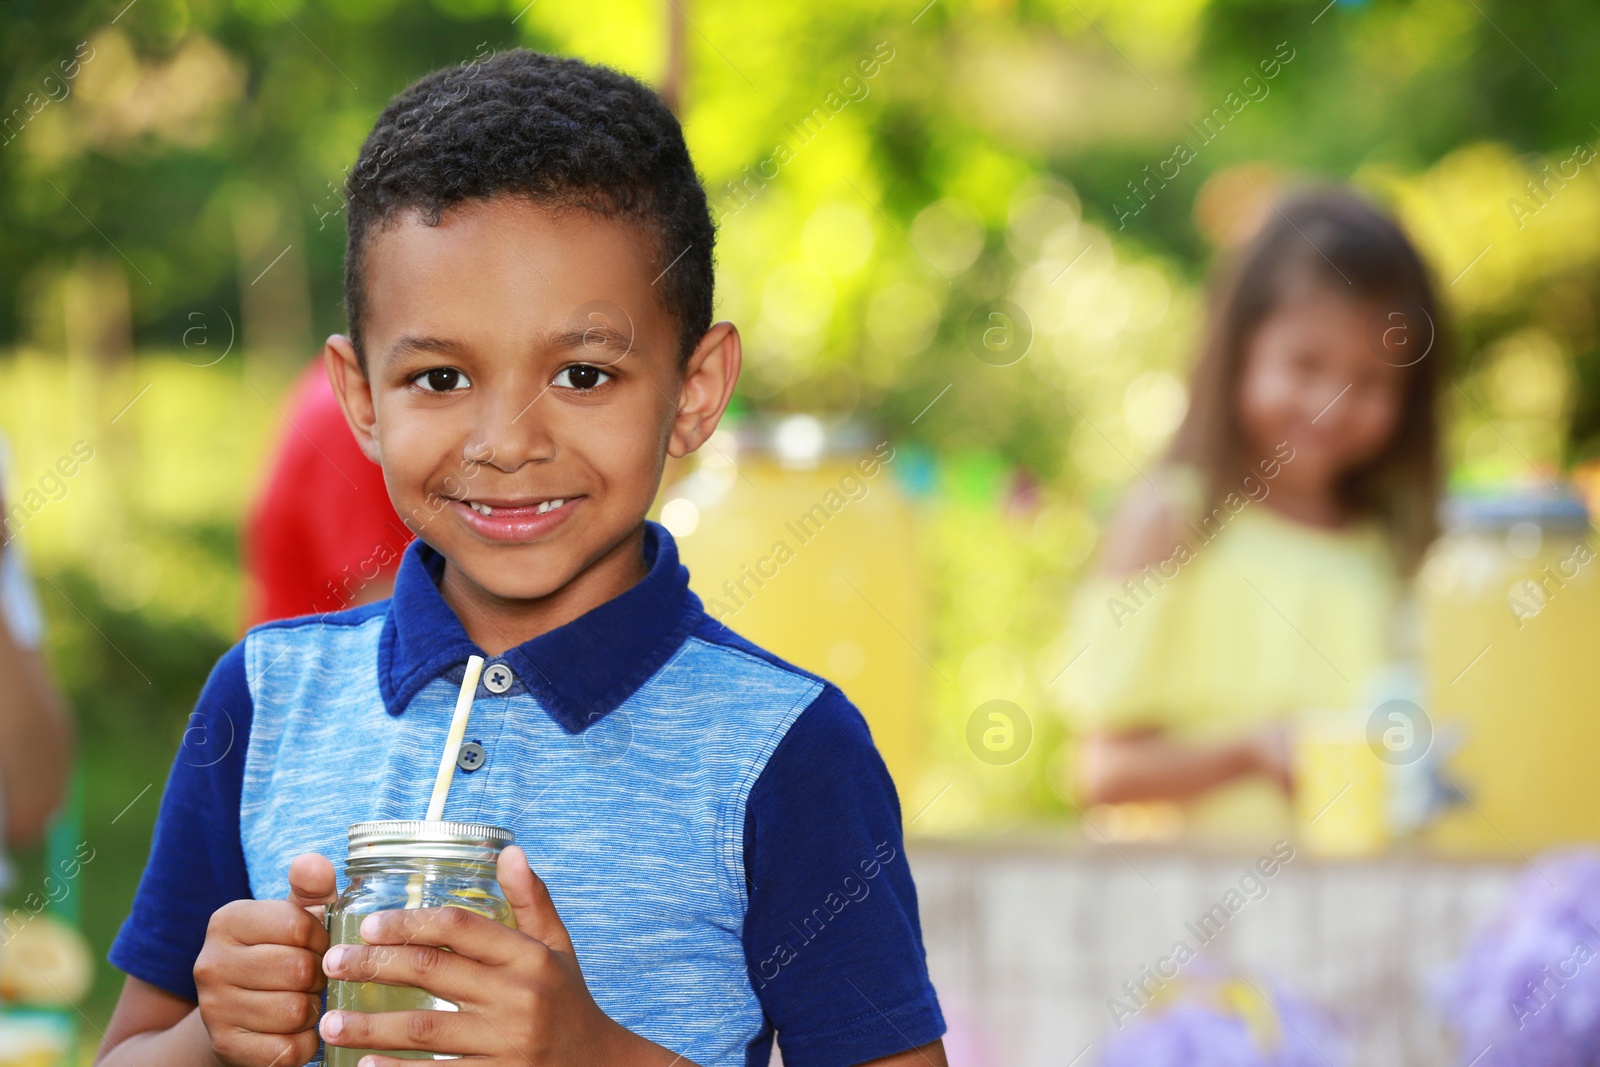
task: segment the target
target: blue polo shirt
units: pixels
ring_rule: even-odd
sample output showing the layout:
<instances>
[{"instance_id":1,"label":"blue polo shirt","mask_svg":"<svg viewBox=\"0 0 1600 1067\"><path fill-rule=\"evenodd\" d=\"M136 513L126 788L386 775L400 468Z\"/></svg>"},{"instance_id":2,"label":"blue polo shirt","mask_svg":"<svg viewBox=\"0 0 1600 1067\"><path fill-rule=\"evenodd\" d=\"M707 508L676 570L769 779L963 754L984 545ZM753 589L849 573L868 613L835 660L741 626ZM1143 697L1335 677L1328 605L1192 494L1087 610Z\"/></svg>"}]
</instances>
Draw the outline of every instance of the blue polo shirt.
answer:
<instances>
[{"instance_id":1,"label":"blue polo shirt","mask_svg":"<svg viewBox=\"0 0 1600 1067\"><path fill-rule=\"evenodd\" d=\"M788 1067L850 1067L932 1042L945 1027L925 966L914 887L904 854L896 793L859 712L837 688L751 644L705 614L665 528L649 522L644 542L649 573L630 590L557 629L487 660L467 733L484 758L456 771L444 818L507 826L551 891L597 1003L621 1024L705 1067L765 1066L775 1035ZM418 540L406 550L391 600L331 615L288 620L255 628L219 661L201 695L167 780L149 861L132 908L109 953L113 965L180 998L197 999L192 971L212 912L236 898L282 899L293 857L315 851L333 860L342 892L347 830L356 821L422 817L468 656L481 655L437 590L445 559Z\"/></svg>"}]
</instances>

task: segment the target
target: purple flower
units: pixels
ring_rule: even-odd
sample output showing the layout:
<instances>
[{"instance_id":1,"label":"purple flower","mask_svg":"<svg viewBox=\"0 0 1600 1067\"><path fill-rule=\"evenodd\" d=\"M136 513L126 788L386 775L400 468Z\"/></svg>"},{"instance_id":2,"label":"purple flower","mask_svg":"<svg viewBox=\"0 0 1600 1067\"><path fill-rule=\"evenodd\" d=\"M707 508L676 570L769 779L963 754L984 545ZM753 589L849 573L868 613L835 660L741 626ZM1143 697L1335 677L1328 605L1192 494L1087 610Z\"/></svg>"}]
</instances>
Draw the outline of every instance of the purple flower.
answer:
<instances>
[{"instance_id":1,"label":"purple flower","mask_svg":"<svg viewBox=\"0 0 1600 1067\"><path fill-rule=\"evenodd\" d=\"M1465 955L1438 986L1442 1008L1459 1043L1460 1063L1476 1062L1476 1067L1597 1067L1600 1063L1600 852L1577 850L1543 856L1518 882L1505 906L1476 937Z\"/></svg>"},{"instance_id":2,"label":"purple flower","mask_svg":"<svg viewBox=\"0 0 1600 1067\"><path fill-rule=\"evenodd\" d=\"M1343 1067L1345 1059L1341 1040L1326 1015L1276 982L1263 981L1205 980L1187 982L1172 1004L1148 1006L1127 1028L1114 1035L1101 1052L1097 1067L1330 1067Z\"/></svg>"}]
</instances>

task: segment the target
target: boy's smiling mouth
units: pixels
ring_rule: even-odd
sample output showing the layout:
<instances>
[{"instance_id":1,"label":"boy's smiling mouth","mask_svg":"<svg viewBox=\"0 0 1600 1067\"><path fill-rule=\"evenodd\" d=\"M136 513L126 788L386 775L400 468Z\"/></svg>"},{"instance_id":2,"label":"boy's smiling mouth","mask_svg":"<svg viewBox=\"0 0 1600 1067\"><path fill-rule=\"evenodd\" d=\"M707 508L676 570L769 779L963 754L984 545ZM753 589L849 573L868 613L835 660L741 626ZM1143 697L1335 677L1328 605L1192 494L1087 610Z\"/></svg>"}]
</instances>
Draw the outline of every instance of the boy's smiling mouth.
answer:
<instances>
[{"instance_id":1,"label":"boy's smiling mouth","mask_svg":"<svg viewBox=\"0 0 1600 1067\"><path fill-rule=\"evenodd\" d=\"M486 516L490 515L497 511L505 512L515 510L527 511L530 505L495 505L473 500L464 501L476 511ZM563 506L566 501L561 498L544 501L532 506L536 514L544 514L553 509Z\"/></svg>"},{"instance_id":2,"label":"boy's smiling mouth","mask_svg":"<svg viewBox=\"0 0 1600 1067\"><path fill-rule=\"evenodd\" d=\"M488 539L515 542L534 540L562 523L584 496L541 498L452 499L451 504L466 526Z\"/></svg>"}]
</instances>

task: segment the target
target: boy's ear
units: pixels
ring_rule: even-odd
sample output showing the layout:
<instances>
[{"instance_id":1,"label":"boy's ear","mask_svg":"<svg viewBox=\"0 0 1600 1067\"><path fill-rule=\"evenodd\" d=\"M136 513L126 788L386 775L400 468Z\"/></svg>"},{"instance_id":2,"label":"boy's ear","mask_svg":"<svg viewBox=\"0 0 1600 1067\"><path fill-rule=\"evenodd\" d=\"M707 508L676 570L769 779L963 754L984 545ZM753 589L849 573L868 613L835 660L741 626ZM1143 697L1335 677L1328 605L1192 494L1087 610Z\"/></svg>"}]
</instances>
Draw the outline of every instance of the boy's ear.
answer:
<instances>
[{"instance_id":1,"label":"boy's ear","mask_svg":"<svg viewBox=\"0 0 1600 1067\"><path fill-rule=\"evenodd\" d=\"M323 356L328 378L346 419L362 452L374 463L381 463L381 450L375 431L376 416L370 383L362 369L352 343L348 337L336 334L330 336L325 343Z\"/></svg>"},{"instance_id":2,"label":"boy's ear","mask_svg":"<svg viewBox=\"0 0 1600 1067\"><path fill-rule=\"evenodd\" d=\"M711 436L730 402L742 364L742 345L737 328L730 322L722 321L713 325L702 337L685 365L679 394L677 411L668 445L668 454L675 458L682 458L695 451Z\"/></svg>"}]
</instances>

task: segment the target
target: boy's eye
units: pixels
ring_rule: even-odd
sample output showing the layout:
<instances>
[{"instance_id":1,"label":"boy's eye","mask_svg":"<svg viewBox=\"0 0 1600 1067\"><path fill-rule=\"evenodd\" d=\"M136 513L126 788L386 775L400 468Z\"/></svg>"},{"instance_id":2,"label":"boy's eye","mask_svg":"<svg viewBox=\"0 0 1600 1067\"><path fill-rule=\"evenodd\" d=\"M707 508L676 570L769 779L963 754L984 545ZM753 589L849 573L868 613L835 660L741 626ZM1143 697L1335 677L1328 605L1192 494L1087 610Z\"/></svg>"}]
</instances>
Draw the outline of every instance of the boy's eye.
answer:
<instances>
[{"instance_id":1,"label":"boy's eye","mask_svg":"<svg viewBox=\"0 0 1600 1067\"><path fill-rule=\"evenodd\" d=\"M612 375L598 367L586 364L579 364L565 368L557 374L552 384L560 387L583 391L592 390L605 381L610 379Z\"/></svg>"},{"instance_id":2,"label":"boy's eye","mask_svg":"<svg viewBox=\"0 0 1600 1067\"><path fill-rule=\"evenodd\" d=\"M442 392L454 391L468 387L470 383L469 379L461 372L452 368L443 367L429 369L413 379L415 384L427 391Z\"/></svg>"}]
</instances>

